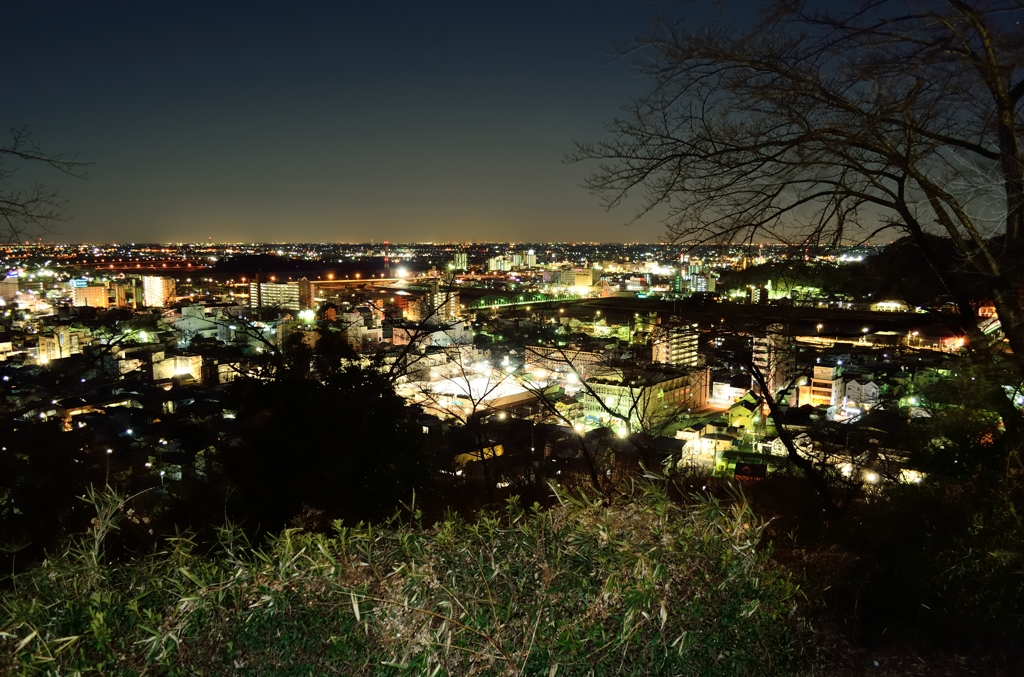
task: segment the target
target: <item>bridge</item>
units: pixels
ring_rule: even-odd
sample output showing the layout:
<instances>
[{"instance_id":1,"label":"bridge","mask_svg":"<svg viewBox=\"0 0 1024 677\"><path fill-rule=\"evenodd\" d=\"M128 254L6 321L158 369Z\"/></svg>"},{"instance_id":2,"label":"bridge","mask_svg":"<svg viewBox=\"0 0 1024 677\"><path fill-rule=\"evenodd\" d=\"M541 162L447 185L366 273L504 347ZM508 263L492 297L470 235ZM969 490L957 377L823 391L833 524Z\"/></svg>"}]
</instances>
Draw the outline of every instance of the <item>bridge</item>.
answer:
<instances>
[{"instance_id":1,"label":"bridge","mask_svg":"<svg viewBox=\"0 0 1024 677\"><path fill-rule=\"evenodd\" d=\"M579 300L579 295L570 293L553 294L531 293L523 293L516 295L490 295L482 297L468 304L466 309L483 309L552 302L571 301Z\"/></svg>"}]
</instances>

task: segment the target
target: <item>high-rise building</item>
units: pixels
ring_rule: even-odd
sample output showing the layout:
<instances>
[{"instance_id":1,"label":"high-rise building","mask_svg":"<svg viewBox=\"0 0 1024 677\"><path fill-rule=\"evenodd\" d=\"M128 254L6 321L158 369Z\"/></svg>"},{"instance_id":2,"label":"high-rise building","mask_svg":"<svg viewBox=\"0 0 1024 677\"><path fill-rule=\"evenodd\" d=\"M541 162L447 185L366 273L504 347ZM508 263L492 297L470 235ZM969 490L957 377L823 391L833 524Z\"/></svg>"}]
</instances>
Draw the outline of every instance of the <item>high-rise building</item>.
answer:
<instances>
[{"instance_id":1,"label":"high-rise building","mask_svg":"<svg viewBox=\"0 0 1024 677\"><path fill-rule=\"evenodd\" d=\"M312 285L308 279L304 277L298 280L296 284L297 284L299 291L299 298L301 309L314 309L314 302Z\"/></svg>"},{"instance_id":2,"label":"high-rise building","mask_svg":"<svg viewBox=\"0 0 1024 677\"><path fill-rule=\"evenodd\" d=\"M441 287L439 282L436 278L431 280L429 290L423 301L424 305L423 320L432 324L449 324L458 320L460 313L459 293L450 287Z\"/></svg>"},{"instance_id":3,"label":"high-rise building","mask_svg":"<svg viewBox=\"0 0 1024 677\"><path fill-rule=\"evenodd\" d=\"M754 365L763 375L769 392L773 397L777 396L780 390L788 387L795 367L795 352L792 340L782 324L772 324L767 327L764 335L755 337L753 341L753 351L752 360ZM752 388L760 394L761 390L756 380L752 378Z\"/></svg>"},{"instance_id":4,"label":"high-rise building","mask_svg":"<svg viewBox=\"0 0 1024 677\"><path fill-rule=\"evenodd\" d=\"M249 286L249 300L251 308L277 308L296 312L311 308L313 304L312 293L312 285L305 277L300 280L283 283L267 282L251 282Z\"/></svg>"},{"instance_id":5,"label":"high-rise building","mask_svg":"<svg viewBox=\"0 0 1024 677\"><path fill-rule=\"evenodd\" d=\"M462 250L454 254L452 266L454 270L464 271L468 270L468 254Z\"/></svg>"},{"instance_id":6,"label":"high-rise building","mask_svg":"<svg viewBox=\"0 0 1024 677\"><path fill-rule=\"evenodd\" d=\"M174 300L176 283L173 278L154 276L143 276L143 296L145 305L151 307L164 307L170 304Z\"/></svg>"},{"instance_id":7,"label":"high-rise building","mask_svg":"<svg viewBox=\"0 0 1024 677\"><path fill-rule=\"evenodd\" d=\"M19 278L15 275L11 275L0 281L0 298L6 303L12 303L19 289Z\"/></svg>"},{"instance_id":8,"label":"high-rise building","mask_svg":"<svg viewBox=\"0 0 1024 677\"><path fill-rule=\"evenodd\" d=\"M767 287L749 286L747 288L747 304L767 304L769 299L769 291Z\"/></svg>"},{"instance_id":9,"label":"high-rise building","mask_svg":"<svg viewBox=\"0 0 1024 677\"><path fill-rule=\"evenodd\" d=\"M714 277L709 274L699 274L690 276L690 287L693 292L714 292L716 289L716 281Z\"/></svg>"},{"instance_id":10,"label":"high-rise building","mask_svg":"<svg viewBox=\"0 0 1024 677\"><path fill-rule=\"evenodd\" d=\"M85 306L97 308L107 308L109 304L108 289L106 285L87 285L89 286L75 287L72 288L72 297L73 305L80 307Z\"/></svg>"},{"instance_id":11,"label":"high-rise building","mask_svg":"<svg viewBox=\"0 0 1024 677\"><path fill-rule=\"evenodd\" d=\"M698 350L699 338L699 323L679 323L676 318L672 318L668 325L658 325L651 331L653 340L652 357L653 362L676 366L695 367L699 364Z\"/></svg>"},{"instance_id":12,"label":"high-rise building","mask_svg":"<svg viewBox=\"0 0 1024 677\"><path fill-rule=\"evenodd\" d=\"M126 285L116 284L113 287L114 296L113 297L113 303L114 307L121 308L127 307L127 302Z\"/></svg>"},{"instance_id":13,"label":"high-rise building","mask_svg":"<svg viewBox=\"0 0 1024 677\"><path fill-rule=\"evenodd\" d=\"M487 260L487 268L488 272L503 272L511 270L511 262L507 257L500 255L498 256L492 257Z\"/></svg>"},{"instance_id":14,"label":"high-rise building","mask_svg":"<svg viewBox=\"0 0 1024 677\"><path fill-rule=\"evenodd\" d=\"M685 273L685 268L682 267L677 269L671 283L671 289L673 293L682 294L689 290L689 278Z\"/></svg>"}]
</instances>

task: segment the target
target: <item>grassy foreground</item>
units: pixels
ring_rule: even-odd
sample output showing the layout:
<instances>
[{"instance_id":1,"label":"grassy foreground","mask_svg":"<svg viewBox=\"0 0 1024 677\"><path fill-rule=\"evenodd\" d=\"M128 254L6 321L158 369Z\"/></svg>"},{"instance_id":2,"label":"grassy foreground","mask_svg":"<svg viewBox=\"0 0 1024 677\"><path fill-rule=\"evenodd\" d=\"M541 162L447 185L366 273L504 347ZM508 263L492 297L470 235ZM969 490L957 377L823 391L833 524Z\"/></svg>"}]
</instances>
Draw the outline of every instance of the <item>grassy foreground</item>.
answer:
<instances>
[{"instance_id":1,"label":"grassy foreground","mask_svg":"<svg viewBox=\"0 0 1024 677\"><path fill-rule=\"evenodd\" d=\"M6 674L199 675L690 675L783 674L795 668L801 653L796 586L756 548L762 529L745 508L708 503L682 509L668 501L660 487L644 486L628 499L608 506L562 497L561 505L549 510L525 510L515 505L469 522L451 518L430 527L392 522L381 527L337 528L333 537L288 530L257 550L232 529L224 529L215 552L198 554L189 539L174 539L164 552L125 561L106 562L105 543L113 536L125 506L117 496L93 495L98 514L91 530L60 555L17 577L3 598L0 670Z\"/></svg>"}]
</instances>

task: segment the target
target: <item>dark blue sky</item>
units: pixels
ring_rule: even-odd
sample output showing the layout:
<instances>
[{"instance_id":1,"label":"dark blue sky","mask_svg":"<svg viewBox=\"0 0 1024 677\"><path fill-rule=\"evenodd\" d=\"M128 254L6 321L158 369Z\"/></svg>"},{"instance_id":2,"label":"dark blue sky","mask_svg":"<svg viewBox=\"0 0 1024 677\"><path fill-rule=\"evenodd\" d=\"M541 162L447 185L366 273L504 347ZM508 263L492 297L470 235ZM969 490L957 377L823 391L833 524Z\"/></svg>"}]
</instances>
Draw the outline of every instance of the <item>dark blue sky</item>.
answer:
<instances>
[{"instance_id":1,"label":"dark blue sky","mask_svg":"<svg viewBox=\"0 0 1024 677\"><path fill-rule=\"evenodd\" d=\"M47 150L75 150L94 163L88 182L46 175L70 200L71 221L59 225L58 241L217 241L514 240L656 240L663 230L654 219L627 227L628 208L606 213L580 185L587 167L561 163L573 139L596 139L620 105L647 86L612 56L614 45L646 32L654 15L680 6L640 0L573 0L477 2L188 3L112 2L20 2L6 8L0 49L6 68L1 124L29 126ZM711 19L725 10L711 2L689 5L687 13Z\"/></svg>"}]
</instances>

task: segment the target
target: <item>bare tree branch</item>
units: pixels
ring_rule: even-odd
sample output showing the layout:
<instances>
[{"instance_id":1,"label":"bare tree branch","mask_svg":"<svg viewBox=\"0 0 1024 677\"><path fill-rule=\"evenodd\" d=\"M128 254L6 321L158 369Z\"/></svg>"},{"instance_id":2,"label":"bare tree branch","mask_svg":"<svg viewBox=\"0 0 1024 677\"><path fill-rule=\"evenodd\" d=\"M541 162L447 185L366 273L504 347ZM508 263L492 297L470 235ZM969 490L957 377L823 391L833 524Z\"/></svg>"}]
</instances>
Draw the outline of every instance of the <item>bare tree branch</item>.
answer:
<instances>
[{"instance_id":1,"label":"bare tree branch","mask_svg":"<svg viewBox=\"0 0 1024 677\"><path fill-rule=\"evenodd\" d=\"M9 243L22 242L27 238L42 232L49 232L53 224L65 218L66 201L57 191L35 182L23 187L12 186L18 168L24 165L44 165L75 178L86 178L85 169L90 163L79 160L77 155L65 153L48 153L37 144L25 128L11 128L10 139L5 145L0 145L0 221L3 225L3 239Z\"/></svg>"}]
</instances>

